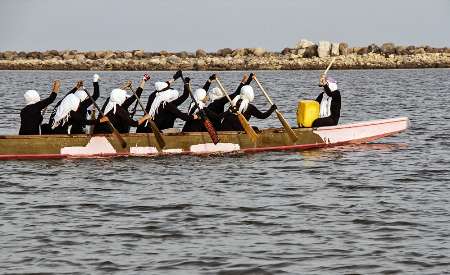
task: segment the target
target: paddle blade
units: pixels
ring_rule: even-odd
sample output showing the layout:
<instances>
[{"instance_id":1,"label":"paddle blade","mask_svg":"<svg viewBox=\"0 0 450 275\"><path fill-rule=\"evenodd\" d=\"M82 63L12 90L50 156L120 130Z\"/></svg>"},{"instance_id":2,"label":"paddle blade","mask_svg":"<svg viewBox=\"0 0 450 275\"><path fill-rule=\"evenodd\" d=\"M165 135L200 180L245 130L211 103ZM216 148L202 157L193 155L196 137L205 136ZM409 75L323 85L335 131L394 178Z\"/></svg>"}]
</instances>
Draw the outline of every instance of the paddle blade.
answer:
<instances>
[{"instance_id":1,"label":"paddle blade","mask_svg":"<svg viewBox=\"0 0 450 275\"><path fill-rule=\"evenodd\" d=\"M207 119L205 119L204 121L203 119L203 124L211 138L214 144L217 144L220 140L216 131L214 127L211 122Z\"/></svg>"},{"instance_id":2,"label":"paddle blade","mask_svg":"<svg viewBox=\"0 0 450 275\"><path fill-rule=\"evenodd\" d=\"M113 128L112 131L113 129L112 133L114 137L118 140L122 148L126 148L127 147L127 143L126 142L117 130L118 129Z\"/></svg>"},{"instance_id":3,"label":"paddle blade","mask_svg":"<svg viewBox=\"0 0 450 275\"><path fill-rule=\"evenodd\" d=\"M255 143L257 142L258 136L257 134L246 119L241 113L238 113L238 118L240 122L246 133L252 142Z\"/></svg>"},{"instance_id":4,"label":"paddle blade","mask_svg":"<svg viewBox=\"0 0 450 275\"><path fill-rule=\"evenodd\" d=\"M158 128L155 122L154 121L149 119L148 121L149 123L156 140L156 143L158 151L161 151L166 145L161 133Z\"/></svg>"},{"instance_id":5,"label":"paddle blade","mask_svg":"<svg viewBox=\"0 0 450 275\"><path fill-rule=\"evenodd\" d=\"M297 140L298 139L294 132L287 121L282 114L282 113L277 110L276 109L276 114L277 116L284 128L287 133L292 141L293 142L295 143Z\"/></svg>"}]
</instances>

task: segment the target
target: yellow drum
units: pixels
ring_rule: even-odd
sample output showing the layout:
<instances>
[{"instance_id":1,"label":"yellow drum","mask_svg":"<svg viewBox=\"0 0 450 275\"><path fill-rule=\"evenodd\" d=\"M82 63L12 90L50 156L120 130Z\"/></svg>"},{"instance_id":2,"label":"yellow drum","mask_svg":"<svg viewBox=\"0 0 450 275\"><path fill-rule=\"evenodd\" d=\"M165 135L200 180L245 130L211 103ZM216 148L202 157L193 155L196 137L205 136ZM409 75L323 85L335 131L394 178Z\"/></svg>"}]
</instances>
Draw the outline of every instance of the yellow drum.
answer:
<instances>
[{"instance_id":1,"label":"yellow drum","mask_svg":"<svg viewBox=\"0 0 450 275\"><path fill-rule=\"evenodd\" d=\"M317 101L313 100L302 100L298 102L297 117L298 126L301 127L311 127L313 122L318 118L319 118L320 110L320 105Z\"/></svg>"}]
</instances>

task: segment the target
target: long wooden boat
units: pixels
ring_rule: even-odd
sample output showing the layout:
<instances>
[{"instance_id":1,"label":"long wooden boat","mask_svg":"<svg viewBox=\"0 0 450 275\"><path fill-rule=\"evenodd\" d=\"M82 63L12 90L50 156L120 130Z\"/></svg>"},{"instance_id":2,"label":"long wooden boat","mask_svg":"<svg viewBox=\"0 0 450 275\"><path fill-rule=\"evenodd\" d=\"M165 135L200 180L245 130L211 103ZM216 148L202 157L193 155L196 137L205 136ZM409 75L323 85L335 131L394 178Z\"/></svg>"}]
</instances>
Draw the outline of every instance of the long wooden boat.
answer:
<instances>
[{"instance_id":1,"label":"long wooden boat","mask_svg":"<svg viewBox=\"0 0 450 275\"><path fill-rule=\"evenodd\" d=\"M352 123L329 127L309 128L297 128L293 129L298 138L297 143L292 143L284 129L271 128L262 130L256 143L252 143L244 132L218 132L221 142L216 145L212 144L209 135L205 133L167 133L163 135L167 147L159 153L155 146L155 139L153 134L128 134L122 135L129 146L122 148L112 135L56 135L22 136L18 135L0 136L0 160L23 159L84 158L150 156L177 154L212 154L235 153L252 153L270 151L303 150L308 149L369 142L380 138L397 134L407 129L410 123L407 117Z\"/></svg>"}]
</instances>

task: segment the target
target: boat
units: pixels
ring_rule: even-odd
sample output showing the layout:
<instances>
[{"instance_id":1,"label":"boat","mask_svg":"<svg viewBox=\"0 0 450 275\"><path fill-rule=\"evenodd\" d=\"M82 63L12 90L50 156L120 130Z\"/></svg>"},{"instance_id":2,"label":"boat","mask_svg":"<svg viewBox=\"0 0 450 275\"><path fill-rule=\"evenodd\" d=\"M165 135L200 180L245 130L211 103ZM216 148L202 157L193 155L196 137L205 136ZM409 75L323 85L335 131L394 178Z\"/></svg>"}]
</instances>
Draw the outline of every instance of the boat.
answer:
<instances>
[{"instance_id":1,"label":"boat","mask_svg":"<svg viewBox=\"0 0 450 275\"><path fill-rule=\"evenodd\" d=\"M234 154L239 154L278 151L294 151L352 144L367 143L385 137L395 135L408 129L410 123L408 117L400 117L396 118L351 123L334 126L314 128L292 128L298 138L295 144L283 128L270 128L261 130L258 134L258 140L254 144L244 132L218 132L220 140L219 144L213 144L208 133L186 133L182 132L176 133L164 133L163 137L166 144L165 148L159 151L155 145L156 140L153 134L138 133L122 134L128 146L123 149L113 135L7 135L0 136L0 160L37 159L88 158L123 157L145 157L182 154L189 155Z\"/></svg>"}]
</instances>

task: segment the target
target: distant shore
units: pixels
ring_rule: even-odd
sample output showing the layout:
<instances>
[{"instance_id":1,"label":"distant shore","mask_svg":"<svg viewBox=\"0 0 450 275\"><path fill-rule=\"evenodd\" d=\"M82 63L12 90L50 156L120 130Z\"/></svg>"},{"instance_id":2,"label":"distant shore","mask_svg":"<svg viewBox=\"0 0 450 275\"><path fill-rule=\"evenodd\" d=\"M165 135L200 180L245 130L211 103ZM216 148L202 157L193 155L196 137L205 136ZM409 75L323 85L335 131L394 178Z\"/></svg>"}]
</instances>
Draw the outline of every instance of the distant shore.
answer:
<instances>
[{"instance_id":1,"label":"distant shore","mask_svg":"<svg viewBox=\"0 0 450 275\"><path fill-rule=\"evenodd\" d=\"M194 53L184 52L146 52L142 50L126 51L95 51L81 52L74 50L59 51L53 50L41 52L18 52L12 51L0 52L0 70L132 70L174 70L178 69L189 70L306 70L324 69L332 58L336 57L333 69L386 69L409 68L450 68L450 48L435 48L427 46L399 46L389 43L378 45L373 44L366 47L350 47L345 43L332 43L325 40L315 44L307 40L301 40L294 48L284 48L281 52L269 52L262 48L248 48L234 49L226 48L210 53L200 49Z\"/></svg>"}]
</instances>

